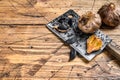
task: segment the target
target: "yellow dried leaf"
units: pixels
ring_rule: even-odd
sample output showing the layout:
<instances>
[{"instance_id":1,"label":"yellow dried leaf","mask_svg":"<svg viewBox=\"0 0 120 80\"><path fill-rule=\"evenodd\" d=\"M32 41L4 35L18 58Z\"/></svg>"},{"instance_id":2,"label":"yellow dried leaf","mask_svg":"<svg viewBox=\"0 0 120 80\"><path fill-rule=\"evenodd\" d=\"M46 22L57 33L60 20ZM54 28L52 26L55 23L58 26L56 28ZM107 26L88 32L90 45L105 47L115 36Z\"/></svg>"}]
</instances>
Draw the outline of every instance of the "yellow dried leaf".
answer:
<instances>
[{"instance_id":1,"label":"yellow dried leaf","mask_svg":"<svg viewBox=\"0 0 120 80\"><path fill-rule=\"evenodd\" d=\"M94 51L95 51L99 50L102 46L102 40L95 35L90 36L87 40L87 52L88 54Z\"/></svg>"}]
</instances>

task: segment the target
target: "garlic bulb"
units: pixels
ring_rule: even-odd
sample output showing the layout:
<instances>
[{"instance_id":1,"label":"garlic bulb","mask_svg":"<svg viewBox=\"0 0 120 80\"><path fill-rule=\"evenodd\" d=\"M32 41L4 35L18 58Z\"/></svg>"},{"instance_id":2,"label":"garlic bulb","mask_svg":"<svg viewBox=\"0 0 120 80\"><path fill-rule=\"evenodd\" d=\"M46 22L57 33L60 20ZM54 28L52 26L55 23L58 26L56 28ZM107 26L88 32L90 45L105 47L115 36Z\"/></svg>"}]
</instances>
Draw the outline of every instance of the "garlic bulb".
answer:
<instances>
[{"instance_id":1,"label":"garlic bulb","mask_svg":"<svg viewBox=\"0 0 120 80\"><path fill-rule=\"evenodd\" d=\"M103 23L111 27L112 28L114 28L120 24L120 6L119 8L117 7L116 6L114 3L111 3L104 5L99 9L98 14L100 14L101 18Z\"/></svg>"},{"instance_id":2,"label":"garlic bulb","mask_svg":"<svg viewBox=\"0 0 120 80\"><path fill-rule=\"evenodd\" d=\"M101 19L99 15L100 14L95 14L89 11L87 12L81 16L81 18L79 20L78 26L81 31L85 33L93 33L100 28L101 24Z\"/></svg>"}]
</instances>

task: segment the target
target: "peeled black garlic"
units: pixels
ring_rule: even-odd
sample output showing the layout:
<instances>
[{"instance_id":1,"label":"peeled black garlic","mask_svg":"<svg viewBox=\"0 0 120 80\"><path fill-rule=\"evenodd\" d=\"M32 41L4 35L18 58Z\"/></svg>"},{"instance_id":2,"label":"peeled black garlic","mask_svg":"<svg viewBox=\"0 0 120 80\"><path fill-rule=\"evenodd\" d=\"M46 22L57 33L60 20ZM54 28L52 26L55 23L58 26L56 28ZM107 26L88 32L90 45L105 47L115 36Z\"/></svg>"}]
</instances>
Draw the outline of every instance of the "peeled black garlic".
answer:
<instances>
[{"instance_id":1,"label":"peeled black garlic","mask_svg":"<svg viewBox=\"0 0 120 80\"><path fill-rule=\"evenodd\" d=\"M69 25L64 23L63 24L54 26L54 30L55 29L60 32L64 32L63 33L68 31L69 27Z\"/></svg>"},{"instance_id":2,"label":"peeled black garlic","mask_svg":"<svg viewBox=\"0 0 120 80\"><path fill-rule=\"evenodd\" d=\"M101 24L101 19L99 15L100 14L95 14L92 12L89 11L87 12L81 16L81 18L79 20L78 26L80 30L84 32L85 33L93 33L100 28Z\"/></svg>"},{"instance_id":3,"label":"peeled black garlic","mask_svg":"<svg viewBox=\"0 0 120 80\"><path fill-rule=\"evenodd\" d=\"M108 3L110 4L106 4L101 7L98 12L99 15L100 13L101 18L103 23L109 26L111 27L109 28L114 28L120 24L120 7L117 6L113 3Z\"/></svg>"}]
</instances>

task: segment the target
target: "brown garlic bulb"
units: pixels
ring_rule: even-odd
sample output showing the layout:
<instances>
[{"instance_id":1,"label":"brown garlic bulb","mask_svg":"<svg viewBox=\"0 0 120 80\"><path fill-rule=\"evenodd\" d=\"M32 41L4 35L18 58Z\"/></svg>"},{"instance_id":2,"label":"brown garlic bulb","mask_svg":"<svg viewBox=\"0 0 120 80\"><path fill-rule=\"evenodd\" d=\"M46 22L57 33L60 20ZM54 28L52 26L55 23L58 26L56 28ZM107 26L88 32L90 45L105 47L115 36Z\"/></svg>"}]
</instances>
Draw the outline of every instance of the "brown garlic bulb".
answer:
<instances>
[{"instance_id":1,"label":"brown garlic bulb","mask_svg":"<svg viewBox=\"0 0 120 80\"><path fill-rule=\"evenodd\" d=\"M79 20L79 24L78 25L79 29L85 33L93 33L100 28L101 24L101 19L99 15L100 14L95 14L89 11L87 12L81 16L81 18Z\"/></svg>"},{"instance_id":2,"label":"brown garlic bulb","mask_svg":"<svg viewBox=\"0 0 120 80\"><path fill-rule=\"evenodd\" d=\"M114 3L110 3L105 5L104 5L99 9L98 14L100 14L101 18L103 23L109 26L111 27L109 28L114 28L120 24L120 6L119 8L117 7L116 6Z\"/></svg>"}]
</instances>

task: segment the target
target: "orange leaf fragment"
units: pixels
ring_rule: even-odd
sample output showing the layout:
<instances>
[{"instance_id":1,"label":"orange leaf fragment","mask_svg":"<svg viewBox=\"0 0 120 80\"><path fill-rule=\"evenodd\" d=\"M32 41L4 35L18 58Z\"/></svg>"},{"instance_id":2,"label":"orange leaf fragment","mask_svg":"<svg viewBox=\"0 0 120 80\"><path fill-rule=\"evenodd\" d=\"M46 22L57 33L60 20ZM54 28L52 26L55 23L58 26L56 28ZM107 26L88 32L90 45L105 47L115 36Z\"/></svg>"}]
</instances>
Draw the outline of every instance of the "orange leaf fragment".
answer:
<instances>
[{"instance_id":1,"label":"orange leaf fragment","mask_svg":"<svg viewBox=\"0 0 120 80\"><path fill-rule=\"evenodd\" d=\"M99 50L102 46L102 40L95 35L90 36L87 40L87 53L90 54L91 52Z\"/></svg>"}]
</instances>

